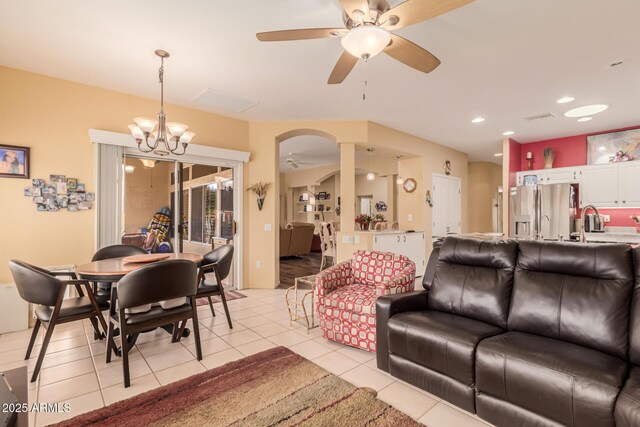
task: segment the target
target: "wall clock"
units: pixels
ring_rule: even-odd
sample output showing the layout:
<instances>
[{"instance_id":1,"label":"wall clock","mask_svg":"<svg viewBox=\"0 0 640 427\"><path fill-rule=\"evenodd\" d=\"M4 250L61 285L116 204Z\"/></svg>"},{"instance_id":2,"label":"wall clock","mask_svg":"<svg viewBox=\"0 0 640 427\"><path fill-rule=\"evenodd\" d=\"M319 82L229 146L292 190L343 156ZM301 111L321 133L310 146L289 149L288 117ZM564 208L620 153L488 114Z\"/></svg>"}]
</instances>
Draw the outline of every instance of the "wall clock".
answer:
<instances>
[{"instance_id":1,"label":"wall clock","mask_svg":"<svg viewBox=\"0 0 640 427\"><path fill-rule=\"evenodd\" d=\"M414 178L409 178L404 181L403 186L403 188L407 193L411 193L416 190L417 184Z\"/></svg>"}]
</instances>

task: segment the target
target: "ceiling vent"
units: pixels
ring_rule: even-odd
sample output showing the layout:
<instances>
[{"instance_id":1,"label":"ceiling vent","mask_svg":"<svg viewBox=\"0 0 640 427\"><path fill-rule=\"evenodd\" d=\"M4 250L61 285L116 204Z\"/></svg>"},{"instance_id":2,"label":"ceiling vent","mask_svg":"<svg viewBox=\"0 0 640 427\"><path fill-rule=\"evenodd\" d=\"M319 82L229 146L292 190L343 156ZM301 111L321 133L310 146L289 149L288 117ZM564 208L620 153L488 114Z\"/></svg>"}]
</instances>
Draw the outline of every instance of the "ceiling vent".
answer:
<instances>
[{"instance_id":1,"label":"ceiling vent","mask_svg":"<svg viewBox=\"0 0 640 427\"><path fill-rule=\"evenodd\" d=\"M524 119L530 122L547 119L557 118L554 114L550 113L541 113L543 114L534 115L534 116L527 117Z\"/></svg>"},{"instance_id":2,"label":"ceiling vent","mask_svg":"<svg viewBox=\"0 0 640 427\"><path fill-rule=\"evenodd\" d=\"M191 101L195 103L207 107L239 113L243 112L258 104L258 102L253 101L234 96L230 94L219 91L209 88L207 88L196 95Z\"/></svg>"}]
</instances>

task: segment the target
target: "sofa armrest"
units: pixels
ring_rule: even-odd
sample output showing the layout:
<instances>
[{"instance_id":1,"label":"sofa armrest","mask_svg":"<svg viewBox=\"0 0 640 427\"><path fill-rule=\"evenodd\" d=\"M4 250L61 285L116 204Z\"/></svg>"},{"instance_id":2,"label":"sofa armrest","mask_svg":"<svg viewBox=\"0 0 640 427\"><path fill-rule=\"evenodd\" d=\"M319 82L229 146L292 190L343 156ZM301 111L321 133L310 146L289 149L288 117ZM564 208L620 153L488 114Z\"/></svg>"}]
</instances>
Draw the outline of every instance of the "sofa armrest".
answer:
<instances>
[{"instance_id":1,"label":"sofa armrest","mask_svg":"<svg viewBox=\"0 0 640 427\"><path fill-rule=\"evenodd\" d=\"M632 367L630 375L617 399L614 413L616 426L627 427L637 426L640 425L640 367Z\"/></svg>"},{"instance_id":2,"label":"sofa armrest","mask_svg":"<svg viewBox=\"0 0 640 427\"><path fill-rule=\"evenodd\" d=\"M341 287L352 284L353 279L351 259L337 264L319 273L316 280L316 295L320 297L325 296Z\"/></svg>"},{"instance_id":3,"label":"sofa armrest","mask_svg":"<svg viewBox=\"0 0 640 427\"><path fill-rule=\"evenodd\" d=\"M386 281L382 282L376 284L376 295L379 296L403 293L413 291L415 284L415 279L416 267L414 262L408 262L398 275L395 276Z\"/></svg>"},{"instance_id":4,"label":"sofa armrest","mask_svg":"<svg viewBox=\"0 0 640 427\"><path fill-rule=\"evenodd\" d=\"M378 368L383 370L389 373L389 353L387 333L388 327L387 325L390 318L396 314L409 311L420 311L427 310L428 292L423 290L407 293L383 296L378 299L376 305L376 355Z\"/></svg>"}]
</instances>

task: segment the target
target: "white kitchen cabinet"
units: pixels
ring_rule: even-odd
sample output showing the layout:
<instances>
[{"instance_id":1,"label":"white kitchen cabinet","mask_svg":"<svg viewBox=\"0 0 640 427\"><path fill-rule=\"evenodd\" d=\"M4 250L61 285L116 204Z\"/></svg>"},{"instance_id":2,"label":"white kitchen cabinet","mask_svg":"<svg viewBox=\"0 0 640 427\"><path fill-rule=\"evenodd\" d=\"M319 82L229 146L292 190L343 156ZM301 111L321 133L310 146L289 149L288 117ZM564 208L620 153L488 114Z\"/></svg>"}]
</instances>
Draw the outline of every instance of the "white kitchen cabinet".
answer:
<instances>
[{"instance_id":1,"label":"white kitchen cabinet","mask_svg":"<svg viewBox=\"0 0 640 427\"><path fill-rule=\"evenodd\" d=\"M423 276L425 265L425 237L424 232L416 232L408 233L404 232L392 233L384 232L382 233L375 233L373 241L373 249L376 250L394 253L406 256L416 264L416 277Z\"/></svg>"},{"instance_id":2,"label":"white kitchen cabinet","mask_svg":"<svg viewBox=\"0 0 640 427\"><path fill-rule=\"evenodd\" d=\"M640 207L640 161L633 162L619 163L619 181L620 201L619 206L624 207L635 208Z\"/></svg>"},{"instance_id":3,"label":"white kitchen cabinet","mask_svg":"<svg viewBox=\"0 0 640 427\"><path fill-rule=\"evenodd\" d=\"M540 170L522 171L517 173L517 185L524 185L524 176L531 175L535 175L537 178L537 183L542 185L547 184L572 183L580 183L581 174L580 173L581 167L568 167L566 168L560 168Z\"/></svg>"},{"instance_id":4,"label":"white kitchen cabinet","mask_svg":"<svg viewBox=\"0 0 640 427\"><path fill-rule=\"evenodd\" d=\"M598 207L618 207L622 205L620 197L619 174L619 168L617 164L607 164L605 165L597 165L584 167L582 171L582 184L580 188L580 206L583 207L588 205L592 205Z\"/></svg>"}]
</instances>

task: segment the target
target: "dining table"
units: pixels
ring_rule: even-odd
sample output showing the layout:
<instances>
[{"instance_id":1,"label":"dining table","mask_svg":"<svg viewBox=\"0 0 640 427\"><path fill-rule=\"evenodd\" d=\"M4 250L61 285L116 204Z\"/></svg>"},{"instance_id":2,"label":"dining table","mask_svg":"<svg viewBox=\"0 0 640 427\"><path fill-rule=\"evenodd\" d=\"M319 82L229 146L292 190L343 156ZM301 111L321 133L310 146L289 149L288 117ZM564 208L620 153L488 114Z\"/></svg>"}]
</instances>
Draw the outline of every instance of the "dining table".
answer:
<instances>
[{"instance_id":1,"label":"dining table","mask_svg":"<svg viewBox=\"0 0 640 427\"><path fill-rule=\"evenodd\" d=\"M108 283L115 284L127 274L152 263L148 262L127 262L127 257L120 257L90 262L82 265L76 266L75 273L79 278L95 283ZM155 262L159 261L181 259L188 260L194 262L199 267L204 259L201 254L193 253L172 253ZM137 339L138 335L136 334L127 338L128 348L132 348ZM173 334L173 325L168 325L163 327L168 333ZM184 328L183 337L189 336L191 330ZM110 304L115 304L114 300L110 298ZM115 352L120 355L120 349Z\"/></svg>"}]
</instances>

